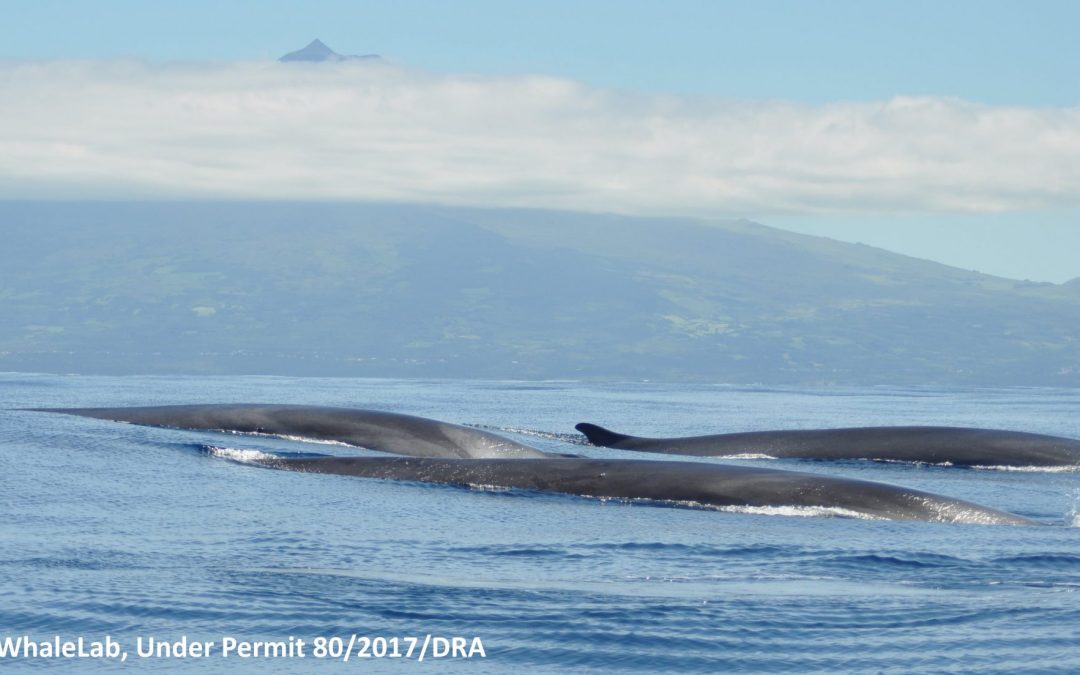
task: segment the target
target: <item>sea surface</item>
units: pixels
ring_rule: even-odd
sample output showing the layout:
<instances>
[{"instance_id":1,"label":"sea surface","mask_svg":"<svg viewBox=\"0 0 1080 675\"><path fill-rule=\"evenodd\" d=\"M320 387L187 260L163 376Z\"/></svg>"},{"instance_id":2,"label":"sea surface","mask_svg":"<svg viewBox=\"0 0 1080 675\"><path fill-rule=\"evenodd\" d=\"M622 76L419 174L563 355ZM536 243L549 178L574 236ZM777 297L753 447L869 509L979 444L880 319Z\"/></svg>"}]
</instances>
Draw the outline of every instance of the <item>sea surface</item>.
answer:
<instances>
[{"instance_id":1,"label":"sea surface","mask_svg":"<svg viewBox=\"0 0 1080 675\"><path fill-rule=\"evenodd\" d=\"M267 402L376 408L494 429L544 450L604 457L648 456L586 446L573 424L588 420L628 434L670 436L766 429L899 424L933 424L1006 428L1080 438L1080 391L1055 389L808 388L556 382L460 381L254 377L92 377L8 373L0 378L0 638L114 640L129 654L126 662L89 658L0 658L0 669L310 672L953 672L1080 672L1080 472L988 470L892 463L738 459L744 463L880 481L959 497L1040 520L1043 527L956 525L739 512L508 490L478 489L276 471L214 455L210 447L278 453L364 454L360 449L268 437L141 427L17 408L142 405L208 402ZM312 643L319 637L329 653L353 638L396 640L401 654L412 639L479 638L484 655L416 658L361 658L314 657ZM219 652L225 636L246 642L306 640L306 657L139 657L137 641L208 640Z\"/></svg>"}]
</instances>

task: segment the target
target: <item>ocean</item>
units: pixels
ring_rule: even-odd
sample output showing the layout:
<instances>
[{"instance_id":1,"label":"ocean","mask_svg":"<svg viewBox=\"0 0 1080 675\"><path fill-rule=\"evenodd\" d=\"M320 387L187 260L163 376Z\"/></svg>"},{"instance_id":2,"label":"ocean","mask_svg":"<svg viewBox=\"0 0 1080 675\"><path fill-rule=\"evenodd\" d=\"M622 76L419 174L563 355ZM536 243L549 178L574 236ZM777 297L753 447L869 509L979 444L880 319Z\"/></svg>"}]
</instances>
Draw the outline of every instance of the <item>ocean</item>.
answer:
<instances>
[{"instance_id":1,"label":"ocean","mask_svg":"<svg viewBox=\"0 0 1080 675\"><path fill-rule=\"evenodd\" d=\"M880 481L958 497L1039 520L1045 527L958 525L816 517L781 509L764 514L509 490L456 487L276 471L232 460L210 448L285 454L364 454L360 449L268 437L144 427L17 409L254 401L373 408L478 426L549 451L642 459L650 456L588 446L573 425L584 420L635 435L672 436L766 429L911 424L1005 428L1080 438L1080 394L1078 390L866 387L788 388L721 385L256 377L110 377L6 373L0 380L0 649L22 649L30 639L38 654L0 657L0 669L312 672L722 672L1078 672L1080 663L1080 472L993 470L892 463L737 459L742 463ZM87 656L48 655L48 650L81 649ZM211 643L201 655L192 643Z\"/></svg>"}]
</instances>

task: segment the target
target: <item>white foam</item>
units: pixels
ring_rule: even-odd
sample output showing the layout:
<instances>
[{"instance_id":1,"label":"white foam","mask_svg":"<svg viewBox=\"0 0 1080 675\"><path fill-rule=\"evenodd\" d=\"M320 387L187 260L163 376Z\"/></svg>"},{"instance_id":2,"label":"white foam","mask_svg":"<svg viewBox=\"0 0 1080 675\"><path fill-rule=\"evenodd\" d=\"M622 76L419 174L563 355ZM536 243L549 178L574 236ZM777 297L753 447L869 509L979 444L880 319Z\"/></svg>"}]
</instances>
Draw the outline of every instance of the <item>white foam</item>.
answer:
<instances>
[{"instance_id":1,"label":"white foam","mask_svg":"<svg viewBox=\"0 0 1080 675\"><path fill-rule=\"evenodd\" d=\"M467 485L469 489L484 492L508 492L514 489L508 487L488 484L474 483L468 483Z\"/></svg>"},{"instance_id":2,"label":"white foam","mask_svg":"<svg viewBox=\"0 0 1080 675\"><path fill-rule=\"evenodd\" d=\"M1051 473L1071 473L1080 472L1080 465L1058 466L1006 466L1008 465L995 466L973 465L972 469L1012 472Z\"/></svg>"},{"instance_id":3,"label":"white foam","mask_svg":"<svg viewBox=\"0 0 1080 675\"><path fill-rule=\"evenodd\" d=\"M1080 465L1052 466L1033 466L989 465L967 465L964 467L977 470L1035 473L1069 473L1080 472ZM953 462L931 462L876 458L871 461L884 463L905 464L920 466L941 467L946 468L956 466Z\"/></svg>"},{"instance_id":4,"label":"white foam","mask_svg":"<svg viewBox=\"0 0 1080 675\"><path fill-rule=\"evenodd\" d=\"M789 505L783 506L718 505L708 504L690 500L661 500L642 498L623 498L599 497L600 501L605 503L611 501L619 502L667 505L732 513L755 515L796 517L833 517L866 520L887 520L889 519L838 507ZM589 495L581 495L587 497L593 497Z\"/></svg>"},{"instance_id":5,"label":"white foam","mask_svg":"<svg viewBox=\"0 0 1080 675\"><path fill-rule=\"evenodd\" d=\"M217 430L223 433L238 435L274 438L305 443L340 446L345 447L359 447L341 441L322 439L316 439L295 435L266 433L262 432L250 432L230 430Z\"/></svg>"},{"instance_id":6,"label":"white foam","mask_svg":"<svg viewBox=\"0 0 1080 675\"><path fill-rule=\"evenodd\" d=\"M1065 525L1068 527L1080 527L1080 489L1072 490L1069 506L1065 514Z\"/></svg>"},{"instance_id":7,"label":"white foam","mask_svg":"<svg viewBox=\"0 0 1080 675\"><path fill-rule=\"evenodd\" d=\"M736 453L738 454L724 455L716 455L714 458L736 460L774 460L778 459L777 457L761 453Z\"/></svg>"},{"instance_id":8,"label":"white foam","mask_svg":"<svg viewBox=\"0 0 1080 675\"><path fill-rule=\"evenodd\" d=\"M712 507L720 511L734 513L757 515L799 517L831 517L848 518L864 520L887 520L883 518L838 507L806 506L721 506L723 507Z\"/></svg>"},{"instance_id":9,"label":"white foam","mask_svg":"<svg viewBox=\"0 0 1080 675\"><path fill-rule=\"evenodd\" d=\"M249 449L232 448L216 446L206 446L209 455L243 463L261 463L269 460L278 459L276 455L257 450Z\"/></svg>"},{"instance_id":10,"label":"white foam","mask_svg":"<svg viewBox=\"0 0 1080 675\"><path fill-rule=\"evenodd\" d=\"M872 461L882 463L902 464L919 466L948 467L953 467L954 463L948 461L942 462L931 462L895 459L879 458L868 458Z\"/></svg>"}]
</instances>

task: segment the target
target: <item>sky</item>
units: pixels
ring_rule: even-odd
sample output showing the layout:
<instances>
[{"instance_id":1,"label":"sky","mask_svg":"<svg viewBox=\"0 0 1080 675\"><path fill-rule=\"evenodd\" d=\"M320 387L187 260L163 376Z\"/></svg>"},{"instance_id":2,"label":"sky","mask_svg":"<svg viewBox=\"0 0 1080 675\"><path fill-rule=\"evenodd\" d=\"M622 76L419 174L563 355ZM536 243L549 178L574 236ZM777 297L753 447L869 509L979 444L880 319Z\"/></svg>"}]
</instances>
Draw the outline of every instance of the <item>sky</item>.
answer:
<instances>
[{"instance_id":1,"label":"sky","mask_svg":"<svg viewBox=\"0 0 1080 675\"><path fill-rule=\"evenodd\" d=\"M0 199L211 198L377 199L738 218L848 241L857 241L1002 276L1061 282L1080 274L1080 154L1080 3L965 1L612 1L306 2L0 0L6 29L0 55ZM317 37L342 54L381 53L384 63L289 67L273 60Z\"/></svg>"}]
</instances>

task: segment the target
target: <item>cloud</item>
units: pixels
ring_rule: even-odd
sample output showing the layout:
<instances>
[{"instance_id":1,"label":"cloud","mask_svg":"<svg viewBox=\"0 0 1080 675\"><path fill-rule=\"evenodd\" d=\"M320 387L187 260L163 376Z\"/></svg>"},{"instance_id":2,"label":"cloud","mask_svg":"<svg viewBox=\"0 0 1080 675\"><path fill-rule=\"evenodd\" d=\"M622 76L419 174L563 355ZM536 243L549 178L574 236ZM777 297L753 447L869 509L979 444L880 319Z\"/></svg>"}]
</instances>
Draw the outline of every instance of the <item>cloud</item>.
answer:
<instances>
[{"instance_id":1,"label":"cloud","mask_svg":"<svg viewBox=\"0 0 1080 675\"><path fill-rule=\"evenodd\" d=\"M496 77L437 75L371 63L297 64L258 62L153 65L124 61L0 63L0 198L238 198L426 201L497 206L526 206L640 213L758 216L771 213L842 212L980 212L1080 206L1080 109L989 106L955 99L902 97L880 102L839 102L816 106L779 101L739 101L643 94L594 88L569 80L538 76Z\"/></svg>"}]
</instances>

